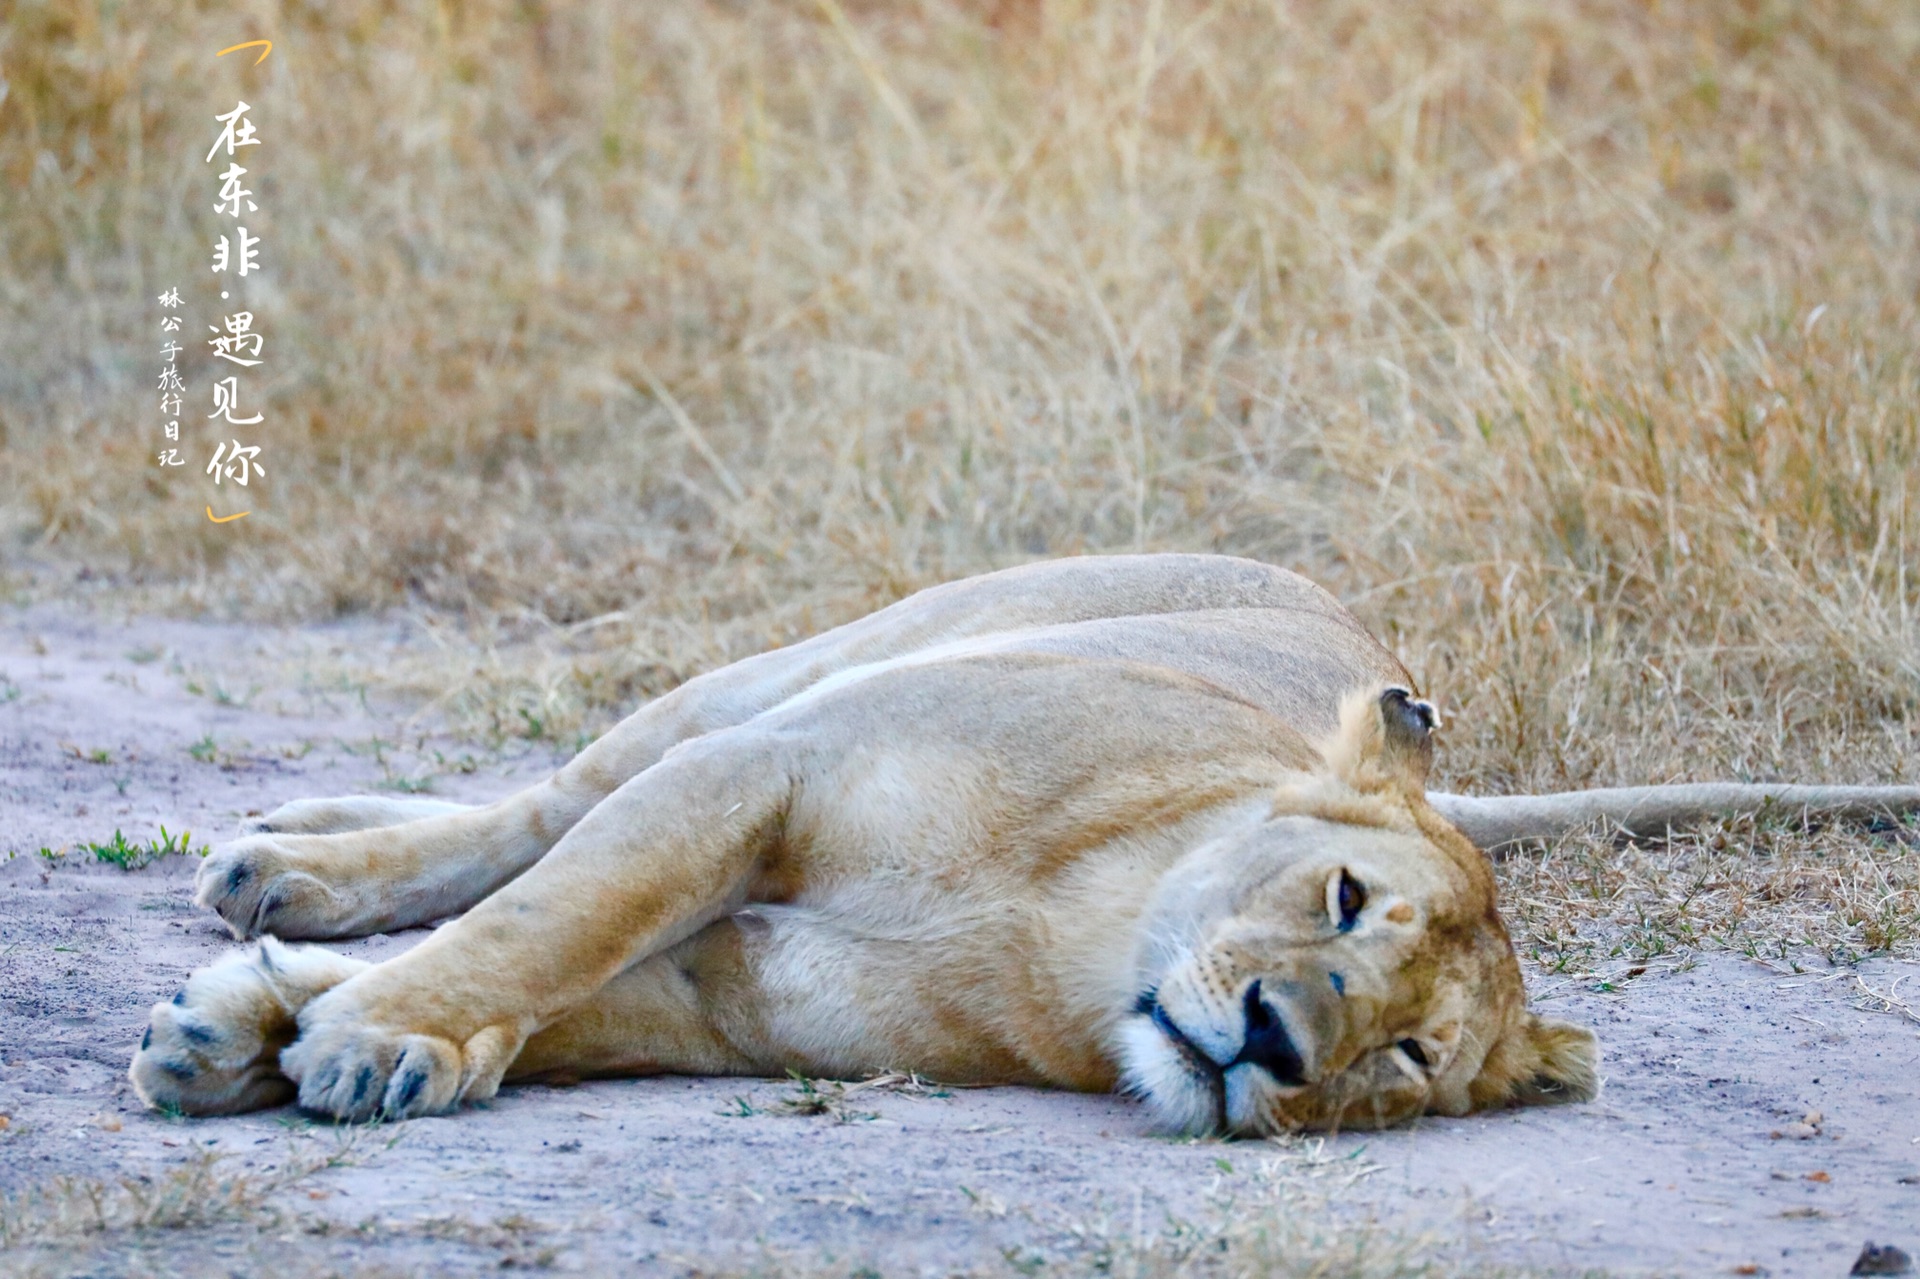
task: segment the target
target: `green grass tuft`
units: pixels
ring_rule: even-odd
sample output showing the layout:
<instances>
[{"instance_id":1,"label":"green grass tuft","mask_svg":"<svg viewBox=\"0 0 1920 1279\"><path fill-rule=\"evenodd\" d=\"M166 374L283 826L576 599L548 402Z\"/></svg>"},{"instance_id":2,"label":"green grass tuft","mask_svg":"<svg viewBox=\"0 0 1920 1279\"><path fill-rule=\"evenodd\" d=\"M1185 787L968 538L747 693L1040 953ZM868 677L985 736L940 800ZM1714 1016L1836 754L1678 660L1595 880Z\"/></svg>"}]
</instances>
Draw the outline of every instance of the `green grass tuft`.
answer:
<instances>
[{"instance_id":1,"label":"green grass tuft","mask_svg":"<svg viewBox=\"0 0 1920 1279\"><path fill-rule=\"evenodd\" d=\"M192 851L190 830L174 835L162 824L158 838L151 838L143 844L128 841L118 828L106 843L87 843L79 846L83 852L90 852L96 861L109 863L129 872L141 869L165 857L187 855ZM59 855L44 848L39 851L42 857L52 860ZM210 850L210 845L203 843L198 854L204 858Z\"/></svg>"}]
</instances>

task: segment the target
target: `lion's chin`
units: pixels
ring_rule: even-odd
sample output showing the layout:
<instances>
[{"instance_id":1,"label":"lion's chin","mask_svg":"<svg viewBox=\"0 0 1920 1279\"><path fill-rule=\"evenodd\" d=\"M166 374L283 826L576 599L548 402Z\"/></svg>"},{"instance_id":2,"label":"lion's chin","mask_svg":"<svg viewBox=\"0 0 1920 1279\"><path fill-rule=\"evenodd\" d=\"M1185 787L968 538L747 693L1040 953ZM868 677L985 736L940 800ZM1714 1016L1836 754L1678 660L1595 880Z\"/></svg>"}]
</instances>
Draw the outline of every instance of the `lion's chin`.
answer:
<instances>
[{"instance_id":1,"label":"lion's chin","mask_svg":"<svg viewBox=\"0 0 1920 1279\"><path fill-rule=\"evenodd\" d=\"M1130 1017L1119 1032L1125 1090L1139 1097L1152 1115L1156 1129L1187 1135L1207 1135L1217 1132L1220 1116L1214 1087L1148 1017Z\"/></svg>"}]
</instances>

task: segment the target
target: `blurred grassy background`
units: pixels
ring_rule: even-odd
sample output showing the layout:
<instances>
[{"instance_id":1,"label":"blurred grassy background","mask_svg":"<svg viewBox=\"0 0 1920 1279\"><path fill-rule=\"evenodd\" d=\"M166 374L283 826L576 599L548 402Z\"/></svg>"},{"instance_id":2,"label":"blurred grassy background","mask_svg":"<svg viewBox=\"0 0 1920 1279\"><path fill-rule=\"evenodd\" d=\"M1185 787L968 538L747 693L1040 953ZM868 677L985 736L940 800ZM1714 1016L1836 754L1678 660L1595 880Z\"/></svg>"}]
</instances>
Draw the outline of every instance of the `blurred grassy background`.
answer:
<instances>
[{"instance_id":1,"label":"blurred grassy background","mask_svg":"<svg viewBox=\"0 0 1920 1279\"><path fill-rule=\"evenodd\" d=\"M0 20L0 532L17 588L89 590L241 615L310 617L406 606L451 639L445 660L407 675L471 726L589 729L698 670L842 621L938 580L1043 556L1144 548L1225 550L1299 567L1339 592L1403 655L1449 715L1444 780L1484 790L1703 777L1914 778L1920 662L1920 325L1920 10L1904 0L1399 0L1030 0L686 0L408 4L266 0L246 6L14 0ZM201 469L154 466L152 295L177 282L205 291L213 112L254 102L266 286L248 294L267 334L267 478L244 525L209 526ZM210 52L261 34L276 50L256 73Z\"/></svg>"}]
</instances>

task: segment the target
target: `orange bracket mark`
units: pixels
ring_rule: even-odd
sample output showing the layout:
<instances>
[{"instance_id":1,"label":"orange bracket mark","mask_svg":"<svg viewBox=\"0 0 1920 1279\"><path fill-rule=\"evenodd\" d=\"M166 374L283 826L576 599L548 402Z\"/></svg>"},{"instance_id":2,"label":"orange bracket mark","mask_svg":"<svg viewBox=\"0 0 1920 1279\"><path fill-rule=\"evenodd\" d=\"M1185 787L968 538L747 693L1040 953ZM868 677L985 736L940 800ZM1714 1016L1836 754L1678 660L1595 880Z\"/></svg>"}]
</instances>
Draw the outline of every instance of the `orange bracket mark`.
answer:
<instances>
[{"instance_id":1,"label":"orange bracket mark","mask_svg":"<svg viewBox=\"0 0 1920 1279\"><path fill-rule=\"evenodd\" d=\"M207 519L216 524L224 524L245 517L251 511L245 511L225 517L214 517L209 504L206 508Z\"/></svg>"},{"instance_id":2,"label":"orange bracket mark","mask_svg":"<svg viewBox=\"0 0 1920 1279\"><path fill-rule=\"evenodd\" d=\"M254 65L258 65L268 57L272 50L272 41L262 39L234 45L220 51L216 54L217 58L242 49L265 46L257 59Z\"/></svg>"}]
</instances>

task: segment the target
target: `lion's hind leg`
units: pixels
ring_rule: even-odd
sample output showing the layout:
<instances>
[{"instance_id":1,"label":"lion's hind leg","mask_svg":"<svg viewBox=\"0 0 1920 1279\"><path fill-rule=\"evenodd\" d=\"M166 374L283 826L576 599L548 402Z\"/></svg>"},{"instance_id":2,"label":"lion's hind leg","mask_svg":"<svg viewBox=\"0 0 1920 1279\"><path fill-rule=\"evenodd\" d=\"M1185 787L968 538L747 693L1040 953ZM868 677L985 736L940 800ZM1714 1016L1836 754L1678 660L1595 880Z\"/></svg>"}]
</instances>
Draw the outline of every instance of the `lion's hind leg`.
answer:
<instances>
[{"instance_id":1,"label":"lion's hind leg","mask_svg":"<svg viewBox=\"0 0 1920 1279\"><path fill-rule=\"evenodd\" d=\"M281 1068L281 1053L298 1035L298 1014L312 999L371 966L317 947L289 947L269 938L254 947L232 953L194 974L172 1000L155 1005L129 1071L137 1093L150 1108L196 1116L243 1113L293 1102L298 1087ZM751 1074L756 1066L712 1027L694 974L711 973L715 966L696 952L718 950L703 936L635 965L531 1038L505 1073L510 1081L530 1081L658 1074ZM431 1071L407 1071L401 1059L380 1099L378 1113L396 1119L445 1107L448 1101L420 1085ZM709 933L732 930L724 922Z\"/></svg>"},{"instance_id":2,"label":"lion's hind leg","mask_svg":"<svg viewBox=\"0 0 1920 1279\"><path fill-rule=\"evenodd\" d=\"M760 1073L760 1066L716 1029L708 1006L719 983L736 1002L747 977L730 940L735 924L722 920L680 945L635 964L529 1039L506 1072L507 1081L640 1076L660 1074L725 1075Z\"/></svg>"},{"instance_id":3,"label":"lion's hind leg","mask_svg":"<svg viewBox=\"0 0 1920 1279\"><path fill-rule=\"evenodd\" d=\"M394 826L424 818L470 811L472 806L439 800L359 795L329 798L300 799L283 804L264 816L243 822L241 834L333 834Z\"/></svg>"},{"instance_id":4,"label":"lion's hind leg","mask_svg":"<svg viewBox=\"0 0 1920 1279\"><path fill-rule=\"evenodd\" d=\"M318 995L368 967L367 963L313 947L290 948L268 938L258 946L232 953L193 975L171 1001L155 1004L129 1072L137 1093L151 1107L194 1115L232 1114L269 1107L292 1100L296 1088L279 1069L279 1052L296 1038L298 1011Z\"/></svg>"}]
</instances>

